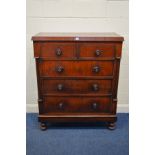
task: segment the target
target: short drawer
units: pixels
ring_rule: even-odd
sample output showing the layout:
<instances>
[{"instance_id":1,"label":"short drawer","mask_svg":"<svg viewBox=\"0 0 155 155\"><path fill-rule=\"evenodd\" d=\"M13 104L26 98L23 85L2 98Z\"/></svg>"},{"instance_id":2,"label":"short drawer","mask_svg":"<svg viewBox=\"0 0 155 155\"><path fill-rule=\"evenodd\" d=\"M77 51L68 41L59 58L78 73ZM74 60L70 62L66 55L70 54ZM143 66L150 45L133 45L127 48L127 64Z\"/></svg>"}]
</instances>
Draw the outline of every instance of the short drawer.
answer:
<instances>
[{"instance_id":1,"label":"short drawer","mask_svg":"<svg viewBox=\"0 0 155 155\"><path fill-rule=\"evenodd\" d=\"M112 76L113 74L113 70L114 62L112 61L42 61L40 64L40 76L52 77L61 76L80 76L78 77L85 76Z\"/></svg>"},{"instance_id":2,"label":"short drawer","mask_svg":"<svg viewBox=\"0 0 155 155\"><path fill-rule=\"evenodd\" d=\"M115 53L114 44L110 43L82 43L80 44L79 57L84 58L94 58L98 59L99 57L99 59L106 58L113 58L115 57Z\"/></svg>"},{"instance_id":3,"label":"short drawer","mask_svg":"<svg viewBox=\"0 0 155 155\"><path fill-rule=\"evenodd\" d=\"M110 113L111 111L111 98L109 97L99 97L101 98L95 97L44 97L43 102L43 109L44 113L48 113L57 112L57 113L62 112L77 112L75 113L82 112L99 112Z\"/></svg>"},{"instance_id":4,"label":"short drawer","mask_svg":"<svg viewBox=\"0 0 155 155\"><path fill-rule=\"evenodd\" d=\"M48 42L44 42L46 43L41 43L41 48L40 57L51 58L59 59L68 58L74 58L76 57L75 44L73 43L60 43Z\"/></svg>"},{"instance_id":5,"label":"short drawer","mask_svg":"<svg viewBox=\"0 0 155 155\"><path fill-rule=\"evenodd\" d=\"M111 94L112 92L112 80L59 80L43 79L42 82L42 94L46 95L55 94Z\"/></svg>"}]
</instances>

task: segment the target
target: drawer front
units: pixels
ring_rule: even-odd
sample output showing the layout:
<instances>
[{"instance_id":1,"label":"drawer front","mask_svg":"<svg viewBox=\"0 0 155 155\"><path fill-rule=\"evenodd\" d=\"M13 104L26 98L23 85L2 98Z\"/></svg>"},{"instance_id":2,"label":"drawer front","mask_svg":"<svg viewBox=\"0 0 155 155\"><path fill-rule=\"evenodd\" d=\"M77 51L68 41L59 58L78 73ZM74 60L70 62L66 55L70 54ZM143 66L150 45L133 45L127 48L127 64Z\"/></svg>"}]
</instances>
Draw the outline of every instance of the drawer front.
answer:
<instances>
[{"instance_id":1,"label":"drawer front","mask_svg":"<svg viewBox=\"0 0 155 155\"><path fill-rule=\"evenodd\" d=\"M61 59L66 58L74 58L76 57L75 44L73 43L56 43L44 42L46 43L42 43L41 46L41 50L40 57L51 58Z\"/></svg>"},{"instance_id":2,"label":"drawer front","mask_svg":"<svg viewBox=\"0 0 155 155\"><path fill-rule=\"evenodd\" d=\"M44 61L40 63L40 75L43 76L49 77L70 76L80 76L78 77L85 76L112 76L113 74L113 70L114 62L112 61Z\"/></svg>"},{"instance_id":3,"label":"drawer front","mask_svg":"<svg viewBox=\"0 0 155 155\"><path fill-rule=\"evenodd\" d=\"M114 58L115 56L115 52L114 45L109 43L81 43L80 46L80 51L79 56L85 58L85 57L88 58L97 58L95 59L99 58L101 59L102 58Z\"/></svg>"},{"instance_id":4,"label":"drawer front","mask_svg":"<svg viewBox=\"0 0 155 155\"><path fill-rule=\"evenodd\" d=\"M58 80L44 79L42 82L42 93L45 94L92 94L111 94L112 92L112 81L110 80Z\"/></svg>"},{"instance_id":5,"label":"drawer front","mask_svg":"<svg viewBox=\"0 0 155 155\"><path fill-rule=\"evenodd\" d=\"M66 113L73 112L92 112L100 112L109 113L112 111L110 110L111 104L111 98L107 97L99 97L101 98L95 97L45 97L43 103L44 114L45 113L58 112L56 113L63 112L68 112Z\"/></svg>"}]
</instances>

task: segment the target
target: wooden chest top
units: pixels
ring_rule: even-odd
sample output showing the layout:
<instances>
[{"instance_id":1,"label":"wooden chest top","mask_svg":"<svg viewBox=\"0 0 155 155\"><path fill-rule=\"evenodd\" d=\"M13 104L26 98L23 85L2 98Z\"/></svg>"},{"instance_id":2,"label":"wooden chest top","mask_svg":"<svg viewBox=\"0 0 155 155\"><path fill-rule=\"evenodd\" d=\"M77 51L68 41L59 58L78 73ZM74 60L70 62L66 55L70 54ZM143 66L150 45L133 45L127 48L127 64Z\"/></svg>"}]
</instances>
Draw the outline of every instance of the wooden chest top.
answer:
<instances>
[{"instance_id":1,"label":"wooden chest top","mask_svg":"<svg viewBox=\"0 0 155 155\"><path fill-rule=\"evenodd\" d=\"M43 32L39 33L32 37L32 40L35 41L114 41L121 42L125 39L123 37L115 33L107 33L109 32L105 33L54 33Z\"/></svg>"}]
</instances>

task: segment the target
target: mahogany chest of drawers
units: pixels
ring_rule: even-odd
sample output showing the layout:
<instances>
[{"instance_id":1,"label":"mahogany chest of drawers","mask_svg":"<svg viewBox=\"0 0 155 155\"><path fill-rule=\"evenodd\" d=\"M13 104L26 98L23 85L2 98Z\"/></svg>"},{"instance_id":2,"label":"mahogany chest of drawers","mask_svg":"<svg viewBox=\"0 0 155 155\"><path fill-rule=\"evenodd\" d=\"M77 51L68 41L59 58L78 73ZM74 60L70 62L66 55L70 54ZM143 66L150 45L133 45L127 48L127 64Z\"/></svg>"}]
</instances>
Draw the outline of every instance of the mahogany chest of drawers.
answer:
<instances>
[{"instance_id":1,"label":"mahogany chest of drawers","mask_svg":"<svg viewBox=\"0 0 155 155\"><path fill-rule=\"evenodd\" d=\"M109 129L114 129L117 118L116 114L117 106L117 91L119 74L120 58L121 60L122 43L124 38L114 33L40 33L32 37L34 49L34 56L36 61L36 65L38 89L38 98L39 114L38 119L41 125L41 129L46 129L46 123L49 122L106 122Z\"/></svg>"}]
</instances>

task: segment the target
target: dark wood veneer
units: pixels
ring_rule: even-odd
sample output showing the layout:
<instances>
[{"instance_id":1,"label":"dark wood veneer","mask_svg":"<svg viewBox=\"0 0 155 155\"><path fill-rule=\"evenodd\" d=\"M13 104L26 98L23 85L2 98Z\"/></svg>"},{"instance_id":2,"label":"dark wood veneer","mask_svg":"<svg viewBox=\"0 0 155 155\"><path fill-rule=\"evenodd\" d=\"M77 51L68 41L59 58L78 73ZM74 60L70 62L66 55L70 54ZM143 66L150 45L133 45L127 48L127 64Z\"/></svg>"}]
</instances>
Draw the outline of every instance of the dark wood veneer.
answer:
<instances>
[{"instance_id":1,"label":"dark wood veneer","mask_svg":"<svg viewBox=\"0 0 155 155\"><path fill-rule=\"evenodd\" d=\"M40 57L51 58L61 59L66 58L75 58L76 56L75 43L61 43L61 44L56 42L56 43L47 42L43 42L41 46L40 55Z\"/></svg>"},{"instance_id":2,"label":"dark wood veneer","mask_svg":"<svg viewBox=\"0 0 155 155\"><path fill-rule=\"evenodd\" d=\"M112 76L113 74L113 65L114 65L113 61L78 61L43 61L39 64L40 66L40 76L48 76L52 77L59 76L94 76ZM99 71L96 71L92 69L95 67L97 67L95 66L99 67Z\"/></svg>"},{"instance_id":3,"label":"dark wood veneer","mask_svg":"<svg viewBox=\"0 0 155 155\"><path fill-rule=\"evenodd\" d=\"M42 81L42 94L62 94L76 94L77 92L81 94L105 94L112 93L112 80L70 80L66 79L62 80L45 79L43 80Z\"/></svg>"},{"instance_id":4,"label":"dark wood veneer","mask_svg":"<svg viewBox=\"0 0 155 155\"><path fill-rule=\"evenodd\" d=\"M44 97L43 99L44 103L43 108L45 113L49 113L54 114L55 112L59 112L68 113L68 114L73 112L78 113L83 112L88 113L92 112L93 113L101 112L106 113L110 113L111 111L111 98L109 97Z\"/></svg>"},{"instance_id":5,"label":"dark wood veneer","mask_svg":"<svg viewBox=\"0 0 155 155\"><path fill-rule=\"evenodd\" d=\"M103 121L108 122L109 129L114 129L117 118L116 114L117 104L117 93L119 74L119 70L122 48L122 43L124 38L114 33L40 33L32 37L34 48L34 56L36 60L36 65L38 89L38 96L39 114L38 119L41 123L41 129L44 130L46 129L46 122L94 122Z\"/></svg>"}]
</instances>

